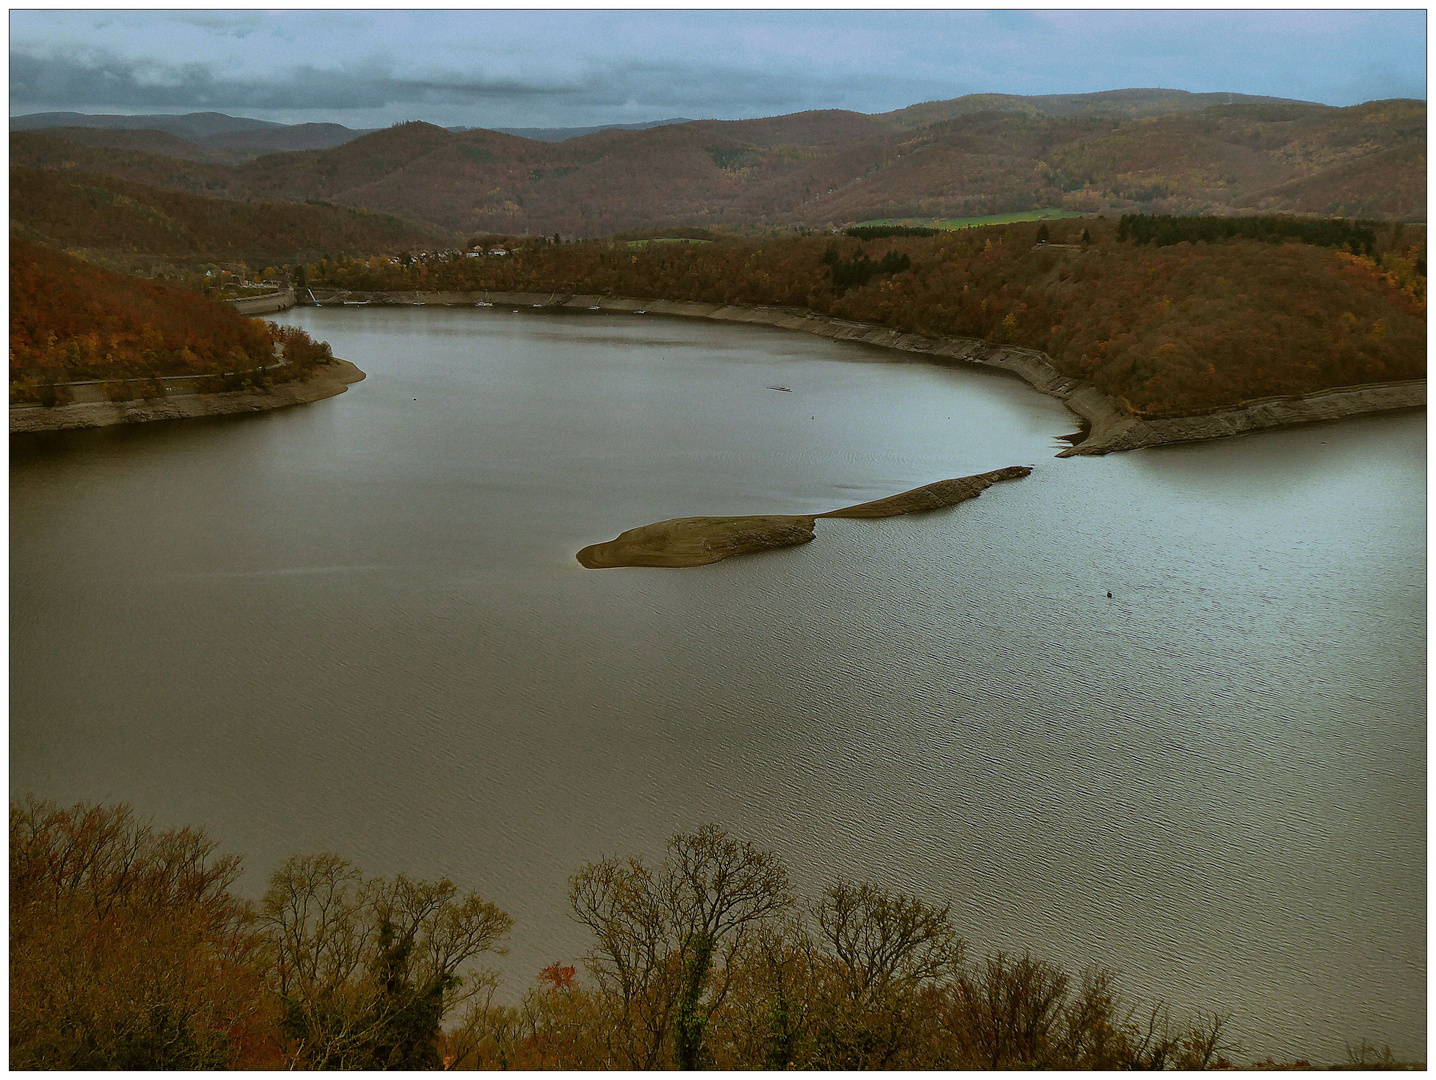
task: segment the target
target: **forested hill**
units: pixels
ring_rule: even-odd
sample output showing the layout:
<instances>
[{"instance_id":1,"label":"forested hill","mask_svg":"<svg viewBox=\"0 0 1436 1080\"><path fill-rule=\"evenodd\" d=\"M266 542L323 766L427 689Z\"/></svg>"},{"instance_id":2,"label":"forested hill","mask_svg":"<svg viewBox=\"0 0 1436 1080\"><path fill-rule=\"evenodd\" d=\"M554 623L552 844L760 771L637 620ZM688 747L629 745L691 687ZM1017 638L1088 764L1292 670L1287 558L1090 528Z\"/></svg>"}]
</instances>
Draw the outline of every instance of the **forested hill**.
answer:
<instances>
[{"instance_id":1,"label":"forested hill","mask_svg":"<svg viewBox=\"0 0 1436 1080\"><path fill-rule=\"evenodd\" d=\"M72 379L204 374L243 371L275 363L275 343L282 345L286 367L271 378L298 376L329 358L328 346L315 344L301 330L273 328L256 319L241 316L228 306L190 291L107 271L33 242L12 238L10 253L10 369L13 399L25 396L25 388Z\"/></svg>"},{"instance_id":2,"label":"forested hill","mask_svg":"<svg viewBox=\"0 0 1436 1080\"><path fill-rule=\"evenodd\" d=\"M54 133L12 132L12 164L115 175L153 186L233 199L318 200L418 218L452 230L600 236L631 229L695 226L753 229L771 225L825 227L881 218L971 216L1053 207L1089 214L1134 209L1167 213L1285 212L1396 220L1425 220L1426 104L1410 100L1379 101L1348 108L1157 91L1122 91L1109 94L1027 98L987 95L924 104L881 116L826 110L748 121L696 121L641 130L610 130L559 142L542 142L484 130L453 132L418 121L365 135L332 149L272 154L239 165L185 159L128 147L85 145Z\"/></svg>"},{"instance_id":3,"label":"forested hill","mask_svg":"<svg viewBox=\"0 0 1436 1080\"><path fill-rule=\"evenodd\" d=\"M399 266L382 259L311 266L309 282L353 290L466 289L597 294L734 304L786 306L927 335L972 337L1044 351L1063 373L1090 381L1140 414L1155 417L1192 414L1269 396L1298 395L1341 386L1425 378L1425 226L1367 226L1296 219L1173 219L1155 224L1088 219L977 228L928 236L719 238L707 243L527 243L506 257Z\"/></svg>"},{"instance_id":4,"label":"forested hill","mask_svg":"<svg viewBox=\"0 0 1436 1080\"><path fill-rule=\"evenodd\" d=\"M142 185L111 176L65 171L12 168L10 191L11 234L68 249L111 256L120 261L137 252L189 263L241 261L257 267L392 250L453 246L459 239L439 226L353 208L282 202L252 202L220 199Z\"/></svg>"}]
</instances>

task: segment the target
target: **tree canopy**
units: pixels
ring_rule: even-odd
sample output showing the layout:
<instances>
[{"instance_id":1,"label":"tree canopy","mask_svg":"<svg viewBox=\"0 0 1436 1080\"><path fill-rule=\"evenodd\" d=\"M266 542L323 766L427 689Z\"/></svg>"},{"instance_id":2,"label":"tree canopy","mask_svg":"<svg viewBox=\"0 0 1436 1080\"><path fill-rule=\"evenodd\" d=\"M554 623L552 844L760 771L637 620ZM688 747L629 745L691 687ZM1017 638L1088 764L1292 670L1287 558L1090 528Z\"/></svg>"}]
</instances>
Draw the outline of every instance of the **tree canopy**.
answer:
<instances>
[{"instance_id":1,"label":"tree canopy","mask_svg":"<svg viewBox=\"0 0 1436 1080\"><path fill-rule=\"evenodd\" d=\"M662 858L612 857L584 864L570 880L569 907L592 936L581 966L551 963L514 1005L497 1004L483 958L499 950L513 923L496 905L446 879L372 878L332 853L293 857L275 869L259 904L234 895L241 864L195 829L158 830L125 808L83 804L68 808L30 799L10 805L11 1065L18 1068L766 1068L1207 1068L1234 1054L1225 1013L1197 1011L1179 1023L1161 1002L1139 1005L1121 998L1114 973L1095 968L1076 975L1028 953L994 952L972 961L949 903L841 879L807 902L795 894L780 857L711 825L672 836Z\"/></svg>"},{"instance_id":2,"label":"tree canopy","mask_svg":"<svg viewBox=\"0 0 1436 1080\"><path fill-rule=\"evenodd\" d=\"M24 383L248 372L277 364L276 347L286 364L264 374L272 381L301 377L332 358L327 344L313 342L301 329L277 326L238 314L232 307L187 290L108 271L38 243L12 238L10 268L10 355L12 395L17 381Z\"/></svg>"}]
</instances>

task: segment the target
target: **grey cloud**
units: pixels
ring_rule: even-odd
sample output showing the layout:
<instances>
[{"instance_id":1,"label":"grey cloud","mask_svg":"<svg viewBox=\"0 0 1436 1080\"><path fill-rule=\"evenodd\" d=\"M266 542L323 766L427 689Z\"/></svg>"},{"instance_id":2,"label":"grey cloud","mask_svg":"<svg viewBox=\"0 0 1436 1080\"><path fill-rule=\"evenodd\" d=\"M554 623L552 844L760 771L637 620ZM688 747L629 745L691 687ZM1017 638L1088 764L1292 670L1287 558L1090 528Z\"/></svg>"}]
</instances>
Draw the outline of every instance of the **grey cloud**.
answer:
<instances>
[{"instance_id":1,"label":"grey cloud","mask_svg":"<svg viewBox=\"0 0 1436 1080\"><path fill-rule=\"evenodd\" d=\"M245 38L269 28L272 24L259 12L237 12L175 11L170 14L175 22L200 28L221 37Z\"/></svg>"},{"instance_id":2,"label":"grey cloud","mask_svg":"<svg viewBox=\"0 0 1436 1080\"><path fill-rule=\"evenodd\" d=\"M815 92L829 98L842 86L819 86L809 79L671 65L635 64L594 69L575 75L552 74L530 78L476 76L471 73L404 75L374 64L366 71L297 68L276 79L221 77L203 64L166 64L95 54L85 57L50 57L19 51L11 55L10 86L12 104L62 108L100 104L131 108L251 109L273 111L374 109L404 105L467 106L553 102L571 106L615 106L633 103L663 107L803 108L814 99Z\"/></svg>"},{"instance_id":3,"label":"grey cloud","mask_svg":"<svg viewBox=\"0 0 1436 1080\"><path fill-rule=\"evenodd\" d=\"M379 69L366 73L299 68L280 78L229 78L216 75L203 64L163 65L100 55L83 61L70 58L52 58L17 52L11 56L10 85L12 102L57 105L85 105L102 102L127 107L185 107L279 109L314 108L370 108L409 103L483 103L503 98L564 97L584 92L582 87L556 82L526 82L510 79L440 78L404 78Z\"/></svg>"},{"instance_id":4,"label":"grey cloud","mask_svg":"<svg viewBox=\"0 0 1436 1080\"><path fill-rule=\"evenodd\" d=\"M364 127L419 117L439 123L573 126L684 115L738 118L832 107L874 112L970 92L1057 93L1156 85L1304 97L1339 105L1399 93L1425 97L1424 12L878 11L384 11L379 9L254 11L17 11L11 15L11 108L138 112L210 109L289 120L320 117Z\"/></svg>"}]
</instances>

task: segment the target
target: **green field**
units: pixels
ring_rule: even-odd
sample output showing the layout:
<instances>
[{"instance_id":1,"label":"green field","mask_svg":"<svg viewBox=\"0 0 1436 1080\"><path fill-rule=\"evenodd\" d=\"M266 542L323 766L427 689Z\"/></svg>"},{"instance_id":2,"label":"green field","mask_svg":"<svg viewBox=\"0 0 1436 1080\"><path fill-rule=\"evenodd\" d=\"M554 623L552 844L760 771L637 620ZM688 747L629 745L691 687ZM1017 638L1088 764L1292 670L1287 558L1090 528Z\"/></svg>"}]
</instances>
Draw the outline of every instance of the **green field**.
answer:
<instances>
[{"instance_id":1,"label":"green field","mask_svg":"<svg viewBox=\"0 0 1436 1080\"><path fill-rule=\"evenodd\" d=\"M990 225L997 225L1031 221L1054 220L1081 217L1080 213L1052 208L1015 213L961 218L902 218L872 219L856 223L855 227L882 226L904 226L953 230Z\"/></svg>"},{"instance_id":2,"label":"green field","mask_svg":"<svg viewBox=\"0 0 1436 1080\"><path fill-rule=\"evenodd\" d=\"M652 244L695 243L710 243L711 241L706 239L679 237L660 237L656 238L626 241L628 247L642 247Z\"/></svg>"}]
</instances>

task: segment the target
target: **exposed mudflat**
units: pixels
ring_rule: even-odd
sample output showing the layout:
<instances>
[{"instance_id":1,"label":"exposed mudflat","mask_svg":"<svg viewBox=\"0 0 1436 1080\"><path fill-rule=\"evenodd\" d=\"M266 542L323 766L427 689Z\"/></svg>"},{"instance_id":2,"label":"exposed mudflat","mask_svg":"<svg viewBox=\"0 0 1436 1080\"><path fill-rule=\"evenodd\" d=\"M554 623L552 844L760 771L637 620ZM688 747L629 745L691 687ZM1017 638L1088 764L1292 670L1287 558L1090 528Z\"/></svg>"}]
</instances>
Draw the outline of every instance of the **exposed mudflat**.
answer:
<instances>
[{"instance_id":1,"label":"exposed mudflat","mask_svg":"<svg viewBox=\"0 0 1436 1080\"><path fill-rule=\"evenodd\" d=\"M1010 466L1005 468L971 476L940 481L888 497L828 512L817 516L827 518L876 518L923 512L944 508L976 497L994 483L1028 476L1032 470L1030 466Z\"/></svg>"},{"instance_id":2,"label":"exposed mudflat","mask_svg":"<svg viewBox=\"0 0 1436 1080\"><path fill-rule=\"evenodd\" d=\"M578 561L587 568L608 568L624 566L683 567L703 565L738 555L807 543L814 538L814 516L767 516L674 518L625 531L612 541L586 547L576 554Z\"/></svg>"},{"instance_id":3,"label":"exposed mudflat","mask_svg":"<svg viewBox=\"0 0 1436 1080\"><path fill-rule=\"evenodd\" d=\"M1030 466L1011 466L985 473L940 481L884 498L812 516L769 515L734 517L693 517L669 519L626 531L610 542L587 546L577 553L577 560L587 568L611 568L624 566L685 567L709 564L737 555L807 543L814 539L814 526L816 518L877 518L938 510L976 497L994 483L1028 476L1032 470Z\"/></svg>"}]
</instances>

